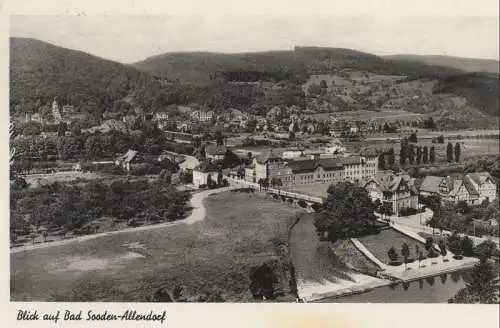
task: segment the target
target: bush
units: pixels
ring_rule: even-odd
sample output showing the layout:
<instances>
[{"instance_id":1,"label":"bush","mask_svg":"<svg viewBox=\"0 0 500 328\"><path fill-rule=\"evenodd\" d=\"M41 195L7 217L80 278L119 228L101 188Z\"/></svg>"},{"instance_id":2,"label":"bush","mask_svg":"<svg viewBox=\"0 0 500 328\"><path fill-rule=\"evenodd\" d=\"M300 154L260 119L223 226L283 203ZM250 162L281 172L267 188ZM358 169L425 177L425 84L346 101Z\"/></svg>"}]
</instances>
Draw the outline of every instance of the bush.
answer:
<instances>
[{"instance_id":1,"label":"bush","mask_svg":"<svg viewBox=\"0 0 500 328\"><path fill-rule=\"evenodd\" d=\"M399 211L399 216L409 216L414 215L418 213L418 210L413 208L404 208Z\"/></svg>"},{"instance_id":2,"label":"bush","mask_svg":"<svg viewBox=\"0 0 500 328\"><path fill-rule=\"evenodd\" d=\"M439 255L433 248L431 249L430 249L427 256L430 258L435 258L439 256Z\"/></svg>"}]
</instances>

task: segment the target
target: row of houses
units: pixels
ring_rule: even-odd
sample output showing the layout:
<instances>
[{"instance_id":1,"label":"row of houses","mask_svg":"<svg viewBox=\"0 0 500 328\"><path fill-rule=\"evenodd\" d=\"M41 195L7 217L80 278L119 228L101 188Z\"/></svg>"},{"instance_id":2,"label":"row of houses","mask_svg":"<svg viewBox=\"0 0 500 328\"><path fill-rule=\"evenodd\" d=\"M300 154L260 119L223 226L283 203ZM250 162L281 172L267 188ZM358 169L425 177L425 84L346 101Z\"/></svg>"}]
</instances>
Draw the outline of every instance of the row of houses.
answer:
<instances>
[{"instance_id":1,"label":"row of houses","mask_svg":"<svg viewBox=\"0 0 500 328\"><path fill-rule=\"evenodd\" d=\"M496 185L491 176L488 172L469 173L461 177L454 177L450 176L446 177L426 176L422 181L419 187L420 193L423 196L437 195L444 201L454 203L458 203L459 201L463 201L470 205L477 205L486 200L492 201L497 199L497 190Z\"/></svg>"}]
</instances>

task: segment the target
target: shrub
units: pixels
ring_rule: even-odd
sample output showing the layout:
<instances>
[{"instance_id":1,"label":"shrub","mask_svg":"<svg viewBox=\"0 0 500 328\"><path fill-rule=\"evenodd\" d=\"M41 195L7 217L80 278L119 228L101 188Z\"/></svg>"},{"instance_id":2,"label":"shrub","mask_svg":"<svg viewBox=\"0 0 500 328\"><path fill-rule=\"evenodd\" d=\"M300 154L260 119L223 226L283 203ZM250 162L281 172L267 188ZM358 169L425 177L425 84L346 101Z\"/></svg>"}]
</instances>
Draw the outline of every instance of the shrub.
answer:
<instances>
[{"instance_id":1,"label":"shrub","mask_svg":"<svg viewBox=\"0 0 500 328\"><path fill-rule=\"evenodd\" d=\"M427 256L430 258L435 258L439 256L439 255L432 247L429 251Z\"/></svg>"},{"instance_id":2,"label":"shrub","mask_svg":"<svg viewBox=\"0 0 500 328\"><path fill-rule=\"evenodd\" d=\"M399 216L409 216L414 215L418 213L418 211L417 209L409 208L404 208L399 211Z\"/></svg>"}]
</instances>

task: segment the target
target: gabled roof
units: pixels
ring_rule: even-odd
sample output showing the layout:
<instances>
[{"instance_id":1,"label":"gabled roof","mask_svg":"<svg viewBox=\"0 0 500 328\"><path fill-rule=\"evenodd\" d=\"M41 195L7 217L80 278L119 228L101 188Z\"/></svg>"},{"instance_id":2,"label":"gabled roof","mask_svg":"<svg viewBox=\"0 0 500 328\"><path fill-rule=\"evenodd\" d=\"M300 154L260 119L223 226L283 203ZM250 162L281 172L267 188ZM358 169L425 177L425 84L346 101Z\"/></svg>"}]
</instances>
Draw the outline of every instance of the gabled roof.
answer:
<instances>
[{"instance_id":1,"label":"gabled roof","mask_svg":"<svg viewBox=\"0 0 500 328\"><path fill-rule=\"evenodd\" d=\"M282 153L276 151L272 149L271 150L267 150L262 152L258 155L257 154L256 158L259 163L265 163L269 161L270 160L281 160L282 158Z\"/></svg>"},{"instance_id":2,"label":"gabled roof","mask_svg":"<svg viewBox=\"0 0 500 328\"><path fill-rule=\"evenodd\" d=\"M426 176L423 180L420 185L420 191L434 193L439 193L440 191L439 186L443 180L444 179L443 177L431 176Z\"/></svg>"},{"instance_id":3,"label":"gabled roof","mask_svg":"<svg viewBox=\"0 0 500 328\"><path fill-rule=\"evenodd\" d=\"M417 190L413 184L410 176L406 174L395 174L390 171L380 171L368 180L365 184L366 185L372 182L376 183L378 185L382 192L391 193L396 192L402 184L409 189L411 193L416 194Z\"/></svg>"},{"instance_id":4,"label":"gabled roof","mask_svg":"<svg viewBox=\"0 0 500 328\"><path fill-rule=\"evenodd\" d=\"M487 181L488 179L491 180L491 176L489 172L479 172L475 173L471 173L467 174L467 177L473 180L477 185L481 185Z\"/></svg>"},{"instance_id":5,"label":"gabled roof","mask_svg":"<svg viewBox=\"0 0 500 328\"><path fill-rule=\"evenodd\" d=\"M341 157L341 160L342 164L346 165L350 165L359 164L363 163L363 158L360 156L354 155L356 156Z\"/></svg>"},{"instance_id":6,"label":"gabled roof","mask_svg":"<svg viewBox=\"0 0 500 328\"><path fill-rule=\"evenodd\" d=\"M207 145L205 149L206 154L208 155L217 156L221 156L226 154L227 148L224 146L211 145Z\"/></svg>"},{"instance_id":7,"label":"gabled roof","mask_svg":"<svg viewBox=\"0 0 500 328\"><path fill-rule=\"evenodd\" d=\"M127 163L132 161L136 156L138 153L137 151L129 149L126 153L118 158L118 160L122 161L123 163Z\"/></svg>"}]
</instances>

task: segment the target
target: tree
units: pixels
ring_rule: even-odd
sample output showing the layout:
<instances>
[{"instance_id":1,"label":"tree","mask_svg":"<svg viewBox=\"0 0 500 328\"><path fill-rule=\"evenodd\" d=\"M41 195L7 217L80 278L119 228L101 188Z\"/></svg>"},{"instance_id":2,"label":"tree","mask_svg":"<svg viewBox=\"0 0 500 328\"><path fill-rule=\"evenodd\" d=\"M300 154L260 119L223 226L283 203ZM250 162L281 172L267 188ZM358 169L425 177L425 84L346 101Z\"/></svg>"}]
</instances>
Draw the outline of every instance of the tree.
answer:
<instances>
[{"instance_id":1,"label":"tree","mask_svg":"<svg viewBox=\"0 0 500 328\"><path fill-rule=\"evenodd\" d=\"M224 139L221 131L219 130L218 129L215 133L215 137L216 145L218 146L222 146L224 143Z\"/></svg>"},{"instance_id":2,"label":"tree","mask_svg":"<svg viewBox=\"0 0 500 328\"><path fill-rule=\"evenodd\" d=\"M407 243L406 242L402 244L401 253L404 259L405 269L406 271L406 267L407 263L410 253L409 247Z\"/></svg>"},{"instance_id":3,"label":"tree","mask_svg":"<svg viewBox=\"0 0 500 328\"><path fill-rule=\"evenodd\" d=\"M263 183L264 185L264 181L261 177L258 181L260 191L261 189L262 191Z\"/></svg>"},{"instance_id":4,"label":"tree","mask_svg":"<svg viewBox=\"0 0 500 328\"><path fill-rule=\"evenodd\" d=\"M422 162L425 164L429 163L428 162L429 153L428 153L429 151L427 146L425 146L423 147L422 156Z\"/></svg>"},{"instance_id":5,"label":"tree","mask_svg":"<svg viewBox=\"0 0 500 328\"><path fill-rule=\"evenodd\" d=\"M399 161L401 166L402 166L406 163L407 155L407 149L406 144L402 143L401 142L400 154Z\"/></svg>"},{"instance_id":6,"label":"tree","mask_svg":"<svg viewBox=\"0 0 500 328\"><path fill-rule=\"evenodd\" d=\"M432 237L427 237L425 243L425 249L429 252L433 249L434 245L434 241Z\"/></svg>"},{"instance_id":7,"label":"tree","mask_svg":"<svg viewBox=\"0 0 500 328\"><path fill-rule=\"evenodd\" d=\"M388 157L388 162L387 160L389 167L394 167L395 163L395 155L394 148L392 148L389 150Z\"/></svg>"},{"instance_id":8,"label":"tree","mask_svg":"<svg viewBox=\"0 0 500 328\"><path fill-rule=\"evenodd\" d=\"M491 263L487 260L482 259L474 267L472 271L466 280L466 287L459 291L453 298L448 301L451 303L469 303L476 304L474 303L490 304L498 302L497 297L499 286L498 287L497 275Z\"/></svg>"},{"instance_id":9,"label":"tree","mask_svg":"<svg viewBox=\"0 0 500 328\"><path fill-rule=\"evenodd\" d=\"M435 148L433 145L430 149L429 158L430 163L435 163Z\"/></svg>"},{"instance_id":10,"label":"tree","mask_svg":"<svg viewBox=\"0 0 500 328\"><path fill-rule=\"evenodd\" d=\"M328 195L323 205L323 209L315 219L314 224L319 235L327 235L329 240L334 241L340 238L346 238L365 235L377 231L375 223L374 206L372 203L367 191L363 187L359 187L349 182L343 182L336 185L331 185L328 189Z\"/></svg>"},{"instance_id":11,"label":"tree","mask_svg":"<svg viewBox=\"0 0 500 328\"><path fill-rule=\"evenodd\" d=\"M57 129L58 136L64 136L66 132L68 129L67 124L64 122L60 122L58 125L58 131Z\"/></svg>"},{"instance_id":12,"label":"tree","mask_svg":"<svg viewBox=\"0 0 500 328\"><path fill-rule=\"evenodd\" d=\"M391 262L393 263L397 262L398 258L398 254L394 247L391 247L388 251L388 253L387 254Z\"/></svg>"},{"instance_id":13,"label":"tree","mask_svg":"<svg viewBox=\"0 0 500 328\"><path fill-rule=\"evenodd\" d=\"M408 139L409 141L413 143L417 143L418 142L417 135L415 132L413 132Z\"/></svg>"},{"instance_id":14,"label":"tree","mask_svg":"<svg viewBox=\"0 0 500 328\"><path fill-rule=\"evenodd\" d=\"M327 84L325 80L321 80L320 85L320 86L322 89L326 89L328 88Z\"/></svg>"},{"instance_id":15,"label":"tree","mask_svg":"<svg viewBox=\"0 0 500 328\"><path fill-rule=\"evenodd\" d=\"M453 162L453 152L454 154L453 146L451 142L450 141L447 145L446 158L447 162Z\"/></svg>"},{"instance_id":16,"label":"tree","mask_svg":"<svg viewBox=\"0 0 500 328\"><path fill-rule=\"evenodd\" d=\"M421 147L417 147L416 154L416 164L421 164L422 158L422 149Z\"/></svg>"},{"instance_id":17,"label":"tree","mask_svg":"<svg viewBox=\"0 0 500 328\"><path fill-rule=\"evenodd\" d=\"M266 178L262 180L264 181L263 182L262 185L265 190L267 190L269 186L269 180L270 179Z\"/></svg>"},{"instance_id":18,"label":"tree","mask_svg":"<svg viewBox=\"0 0 500 328\"><path fill-rule=\"evenodd\" d=\"M460 144L457 142L455 145L454 149L455 161L456 162L458 163L460 161L461 149Z\"/></svg>"},{"instance_id":19,"label":"tree","mask_svg":"<svg viewBox=\"0 0 500 328\"><path fill-rule=\"evenodd\" d=\"M378 166L379 170L384 170L386 169L386 165L385 158L384 154L381 154L378 159Z\"/></svg>"},{"instance_id":20,"label":"tree","mask_svg":"<svg viewBox=\"0 0 500 328\"><path fill-rule=\"evenodd\" d=\"M483 242L477 246L475 252L477 257L481 260L487 260L494 255L495 251L497 250L497 246L496 245L493 241L489 240Z\"/></svg>"},{"instance_id":21,"label":"tree","mask_svg":"<svg viewBox=\"0 0 500 328\"><path fill-rule=\"evenodd\" d=\"M217 179L217 183L219 186L222 185L223 178L223 174L222 170L219 170L218 172Z\"/></svg>"},{"instance_id":22,"label":"tree","mask_svg":"<svg viewBox=\"0 0 500 328\"><path fill-rule=\"evenodd\" d=\"M441 257L442 255L443 261L444 263L444 257L447 255L446 244L444 239L441 239L439 242L438 246L439 246Z\"/></svg>"},{"instance_id":23,"label":"tree","mask_svg":"<svg viewBox=\"0 0 500 328\"><path fill-rule=\"evenodd\" d=\"M407 153L408 159L410 164L414 164L415 155L414 148L413 144L408 144L407 147Z\"/></svg>"},{"instance_id":24,"label":"tree","mask_svg":"<svg viewBox=\"0 0 500 328\"><path fill-rule=\"evenodd\" d=\"M467 236L466 236L462 238L461 243L461 249L463 253L464 256L468 256L469 257L474 256L474 246L473 242L471 238Z\"/></svg>"},{"instance_id":25,"label":"tree","mask_svg":"<svg viewBox=\"0 0 500 328\"><path fill-rule=\"evenodd\" d=\"M444 144L444 137L445 136L441 135L437 137L437 143Z\"/></svg>"},{"instance_id":26,"label":"tree","mask_svg":"<svg viewBox=\"0 0 500 328\"><path fill-rule=\"evenodd\" d=\"M233 168L241 164L241 159L232 151L228 149L224 155L224 157L222 161L222 164L223 168Z\"/></svg>"},{"instance_id":27,"label":"tree","mask_svg":"<svg viewBox=\"0 0 500 328\"><path fill-rule=\"evenodd\" d=\"M208 174L207 177L207 186L210 188L214 187L213 186L213 182L211 174Z\"/></svg>"},{"instance_id":28,"label":"tree","mask_svg":"<svg viewBox=\"0 0 500 328\"><path fill-rule=\"evenodd\" d=\"M89 136L85 142L84 149L85 154L86 158L91 159L97 158L102 156L103 151L101 143L101 140L99 136Z\"/></svg>"}]
</instances>

